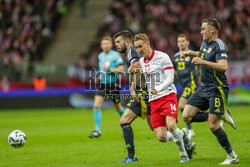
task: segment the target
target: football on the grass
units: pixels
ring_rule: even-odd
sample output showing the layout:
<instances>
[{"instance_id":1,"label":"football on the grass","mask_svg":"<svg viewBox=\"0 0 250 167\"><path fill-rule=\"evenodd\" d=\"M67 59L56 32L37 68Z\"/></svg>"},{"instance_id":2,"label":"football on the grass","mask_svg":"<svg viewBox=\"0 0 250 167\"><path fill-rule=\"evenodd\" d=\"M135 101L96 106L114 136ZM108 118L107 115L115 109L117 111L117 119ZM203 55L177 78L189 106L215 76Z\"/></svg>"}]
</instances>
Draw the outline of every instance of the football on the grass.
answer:
<instances>
[{"instance_id":1,"label":"football on the grass","mask_svg":"<svg viewBox=\"0 0 250 167\"><path fill-rule=\"evenodd\" d=\"M22 131L18 130L14 130L13 133L12 131L8 137L8 141L11 146L15 148L19 148L24 146L26 142L26 136Z\"/></svg>"}]
</instances>

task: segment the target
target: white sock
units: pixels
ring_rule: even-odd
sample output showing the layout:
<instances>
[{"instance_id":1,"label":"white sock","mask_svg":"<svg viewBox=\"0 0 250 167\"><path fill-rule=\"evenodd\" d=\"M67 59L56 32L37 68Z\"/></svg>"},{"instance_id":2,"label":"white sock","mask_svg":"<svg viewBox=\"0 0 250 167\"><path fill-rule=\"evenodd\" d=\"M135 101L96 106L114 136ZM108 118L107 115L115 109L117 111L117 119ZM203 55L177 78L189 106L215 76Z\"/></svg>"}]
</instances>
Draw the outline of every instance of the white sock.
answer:
<instances>
[{"instance_id":1,"label":"white sock","mask_svg":"<svg viewBox=\"0 0 250 167\"><path fill-rule=\"evenodd\" d=\"M183 155L187 155L184 145L183 137L183 133L178 127L172 134L173 140L175 143L178 149L182 156Z\"/></svg>"},{"instance_id":2,"label":"white sock","mask_svg":"<svg viewBox=\"0 0 250 167\"><path fill-rule=\"evenodd\" d=\"M169 131L167 131L166 135L167 133L166 138L167 140L165 141L172 141L173 139L172 133Z\"/></svg>"},{"instance_id":3,"label":"white sock","mask_svg":"<svg viewBox=\"0 0 250 167\"><path fill-rule=\"evenodd\" d=\"M231 157L236 158L237 156L235 152L234 153L234 149L229 155Z\"/></svg>"}]
</instances>

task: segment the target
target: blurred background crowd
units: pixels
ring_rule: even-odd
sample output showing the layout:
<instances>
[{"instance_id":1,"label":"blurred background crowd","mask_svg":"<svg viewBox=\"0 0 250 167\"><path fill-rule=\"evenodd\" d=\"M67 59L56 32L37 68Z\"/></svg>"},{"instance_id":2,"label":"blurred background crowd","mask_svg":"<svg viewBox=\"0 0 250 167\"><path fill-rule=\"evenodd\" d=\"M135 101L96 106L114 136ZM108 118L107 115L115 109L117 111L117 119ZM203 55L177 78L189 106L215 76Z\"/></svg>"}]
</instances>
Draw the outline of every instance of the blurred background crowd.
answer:
<instances>
[{"instance_id":1,"label":"blurred background crowd","mask_svg":"<svg viewBox=\"0 0 250 167\"><path fill-rule=\"evenodd\" d=\"M106 35L113 36L116 32L127 29L134 33L145 33L149 36L152 48L165 52L171 57L178 51L176 38L179 33L184 33L190 40L190 49L198 51L202 40L200 33L201 22L204 18L215 17L220 21L221 25L219 36L227 45L229 50L229 63L227 73L228 81L230 85L231 93L229 103L250 103L249 91L250 87L250 4L249 0L144 0L0 0L0 95L1 107L18 107L37 107L41 105L47 106L68 106L73 101L82 104L93 105L86 98L93 94L94 80L98 71L97 56L101 52L100 45L101 38ZM124 76L120 79L124 92L129 89L128 77ZM88 94L88 96L75 96L75 93ZM47 100L41 104L40 99ZM55 100L49 100L52 96ZM32 100L37 102L30 102Z\"/></svg>"},{"instance_id":2,"label":"blurred background crowd","mask_svg":"<svg viewBox=\"0 0 250 167\"><path fill-rule=\"evenodd\" d=\"M129 29L134 33L144 32L150 37L152 47L165 52L172 56L178 51L176 42L176 38L179 33L183 33L187 35L191 42L190 49L197 50L199 49L201 43L200 26L203 19L208 16L217 18L221 22L220 38L225 41L228 47L230 56L229 55L229 60L245 60L250 58L250 17L249 19L250 12L250 0L214 0L210 1L204 0L192 0L188 1L184 0L122 0L115 0L112 4L108 13L105 18L104 22L91 45L88 52L82 54L78 62L79 67L84 68L93 68L97 66L95 61L100 50L99 45L100 38L105 34L110 35L125 28Z\"/></svg>"},{"instance_id":3,"label":"blurred background crowd","mask_svg":"<svg viewBox=\"0 0 250 167\"><path fill-rule=\"evenodd\" d=\"M176 38L179 33L183 33L187 35L191 42L190 49L198 50L201 43L200 28L202 19L208 16L218 18L221 24L220 38L225 41L229 49L229 60L247 60L250 56L250 39L249 35L250 25L250 0L213 0L209 1L205 0L189 0L191 1L182 0L114 0L103 20L103 24L99 27L95 38L90 40L91 42L87 51L83 51L76 63L78 68L83 69L92 69L97 67L97 56L100 52L100 39L105 35L112 35L117 32L124 29L128 29L135 33L146 33L149 37L153 48L166 52L172 57L177 51ZM74 0L0 0L0 70L1 76L7 75L9 80L20 80L20 69L22 66L22 62L29 63L43 60L46 50L55 36L56 31L60 26L61 18L67 13L70 6ZM87 0L79 0L80 5L85 6Z\"/></svg>"},{"instance_id":4,"label":"blurred background crowd","mask_svg":"<svg viewBox=\"0 0 250 167\"><path fill-rule=\"evenodd\" d=\"M42 60L46 49L54 37L57 29L60 24L61 17L67 13L67 7L74 1L72 0L8 0L0 0L0 69L1 75L7 75L9 80L20 80L20 70L23 61L30 63L31 62L37 60Z\"/></svg>"}]
</instances>

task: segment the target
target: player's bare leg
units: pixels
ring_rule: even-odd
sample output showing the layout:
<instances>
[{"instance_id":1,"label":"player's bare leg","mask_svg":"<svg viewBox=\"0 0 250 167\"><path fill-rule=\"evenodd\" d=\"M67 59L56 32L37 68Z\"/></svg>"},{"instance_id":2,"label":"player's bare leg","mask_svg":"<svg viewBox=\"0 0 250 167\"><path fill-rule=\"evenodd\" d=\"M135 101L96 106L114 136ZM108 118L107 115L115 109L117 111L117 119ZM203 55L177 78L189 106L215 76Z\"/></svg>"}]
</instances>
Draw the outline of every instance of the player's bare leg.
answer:
<instances>
[{"instance_id":1,"label":"player's bare leg","mask_svg":"<svg viewBox=\"0 0 250 167\"><path fill-rule=\"evenodd\" d=\"M183 110L187 102L187 99L183 97L180 97L179 101L178 102L178 108L181 110Z\"/></svg>"},{"instance_id":2,"label":"player's bare leg","mask_svg":"<svg viewBox=\"0 0 250 167\"><path fill-rule=\"evenodd\" d=\"M162 142L166 142L167 141L167 137L166 132L167 134L167 128L165 127L158 127L154 129L155 134L158 141Z\"/></svg>"},{"instance_id":3,"label":"player's bare leg","mask_svg":"<svg viewBox=\"0 0 250 167\"><path fill-rule=\"evenodd\" d=\"M99 137L101 136L101 122L102 116L101 111L100 109L102 104L104 100L104 97L99 95L96 95L94 101L93 113L94 117L95 125L95 130L92 131L89 135L90 138Z\"/></svg>"},{"instance_id":4,"label":"player's bare leg","mask_svg":"<svg viewBox=\"0 0 250 167\"><path fill-rule=\"evenodd\" d=\"M100 109L102 104L104 100L104 97L99 95L96 95L94 99L94 109Z\"/></svg>"},{"instance_id":5,"label":"player's bare leg","mask_svg":"<svg viewBox=\"0 0 250 167\"><path fill-rule=\"evenodd\" d=\"M179 162L188 162L189 160L186 150L184 145L183 136L184 135L182 131L177 127L176 120L174 117L167 116L166 119L167 127L170 132L171 132L173 139L173 140L175 143L179 151L181 156L181 161Z\"/></svg>"},{"instance_id":6,"label":"player's bare leg","mask_svg":"<svg viewBox=\"0 0 250 167\"><path fill-rule=\"evenodd\" d=\"M113 103L115 109L119 114L121 117L124 112L124 109L121 104L120 102L118 103Z\"/></svg>"},{"instance_id":7,"label":"player's bare leg","mask_svg":"<svg viewBox=\"0 0 250 167\"><path fill-rule=\"evenodd\" d=\"M238 157L232 148L229 141L227 136L224 130L220 127L220 123L221 115L215 114L209 114L209 120L208 118L209 127L210 129L217 138L218 141L222 147L223 148L224 148L227 153L227 157L225 161L219 164L235 164L239 162L239 158Z\"/></svg>"},{"instance_id":8,"label":"player's bare leg","mask_svg":"<svg viewBox=\"0 0 250 167\"><path fill-rule=\"evenodd\" d=\"M208 113L206 112L201 112L200 109L194 106L188 104L186 105L185 106L182 117L185 122L203 122L208 120Z\"/></svg>"},{"instance_id":9,"label":"player's bare leg","mask_svg":"<svg viewBox=\"0 0 250 167\"><path fill-rule=\"evenodd\" d=\"M151 123L150 115L148 115L146 119L147 119L147 122L149 127L153 132L153 129Z\"/></svg>"},{"instance_id":10,"label":"player's bare leg","mask_svg":"<svg viewBox=\"0 0 250 167\"><path fill-rule=\"evenodd\" d=\"M120 125L122 129L123 133L123 135L127 149L128 153L128 157L124 159L121 163L124 162L131 162L138 161L137 157L135 157L134 139L133 128L132 130L131 124L138 116L131 110L127 108L126 108L122 116L121 117L120 121Z\"/></svg>"},{"instance_id":11,"label":"player's bare leg","mask_svg":"<svg viewBox=\"0 0 250 167\"><path fill-rule=\"evenodd\" d=\"M195 135L195 133L193 129L192 128L192 124L190 122L186 122L187 128L188 132L187 130L188 134L188 138L191 140ZM187 99L183 97L180 97L178 104L178 107L181 111L183 113L184 108L187 102Z\"/></svg>"},{"instance_id":12,"label":"player's bare leg","mask_svg":"<svg viewBox=\"0 0 250 167\"><path fill-rule=\"evenodd\" d=\"M127 123L131 123L138 117L133 111L128 108L126 108L123 115L122 116L120 120L120 124Z\"/></svg>"},{"instance_id":13,"label":"player's bare leg","mask_svg":"<svg viewBox=\"0 0 250 167\"><path fill-rule=\"evenodd\" d=\"M171 136L177 147L179 151L181 156L181 161L179 162L188 162L189 160L184 144L183 137L183 133L178 127L177 129L176 120L174 117L170 117L168 116L166 117L167 127L160 127L154 129L155 135L156 133L156 138L161 142L165 142L170 140L168 139L167 141L167 136L170 136L166 134L168 133L167 129L168 128L168 129L171 134Z\"/></svg>"}]
</instances>

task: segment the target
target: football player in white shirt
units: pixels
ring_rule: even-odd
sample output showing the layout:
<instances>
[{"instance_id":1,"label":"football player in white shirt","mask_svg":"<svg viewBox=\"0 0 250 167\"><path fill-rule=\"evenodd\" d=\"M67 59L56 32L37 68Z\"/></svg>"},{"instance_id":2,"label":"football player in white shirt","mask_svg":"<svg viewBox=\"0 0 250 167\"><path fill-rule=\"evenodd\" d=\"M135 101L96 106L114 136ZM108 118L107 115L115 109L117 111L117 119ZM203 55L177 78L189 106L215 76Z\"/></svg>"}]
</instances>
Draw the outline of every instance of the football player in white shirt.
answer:
<instances>
[{"instance_id":1,"label":"football player in white shirt","mask_svg":"<svg viewBox=\"0 0 250 167\"><path fill-rule=\"evenodd\" d=\"M141 69L146 79L147 88L149 93L149 99L151 111L151 124L153 128L157 138L160 142L164 142L172 140L174 141L177 147L180 152L181 158L181 162L188 162L191 157L192 159L194 148L194 144L192 145L188 140L185 133L177 127L178 117L177 99L176 94L176 89L173 83L174 79L174 68L170 59L168 55L165 53L151 49L149 40L146 34L137 34L134 38L134 45L138 52L143 56L140 60Z\"/></svg>"}]
</instances>

